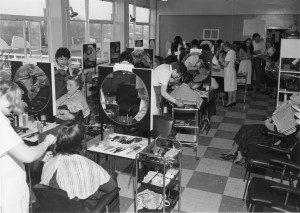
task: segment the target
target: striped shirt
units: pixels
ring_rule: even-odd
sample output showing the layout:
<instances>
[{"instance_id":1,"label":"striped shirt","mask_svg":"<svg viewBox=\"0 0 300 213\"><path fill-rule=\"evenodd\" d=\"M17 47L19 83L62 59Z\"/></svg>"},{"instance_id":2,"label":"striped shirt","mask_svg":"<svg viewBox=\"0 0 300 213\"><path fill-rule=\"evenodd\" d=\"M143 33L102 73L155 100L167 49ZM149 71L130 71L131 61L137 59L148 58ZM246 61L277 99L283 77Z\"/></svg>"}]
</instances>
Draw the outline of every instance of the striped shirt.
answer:
<instances>
[{"instance_id":1,"label":"striped shirt","mask_svg":"<svg viewBox=\"0 0 300 213\"><path fill-rule=\"evenodd\" d=\"M82 156L75 154L67 155L59 154L49 161L45 163L42 174L41 183L45 185L51 186L50 182L56 171L56 180L59 188L67 192L69 198L72 199L76 197L80 199L85 199L96 192L100 186L108 182L111 176L100 166L94 162Z\"/></svg>"}]
</instances>

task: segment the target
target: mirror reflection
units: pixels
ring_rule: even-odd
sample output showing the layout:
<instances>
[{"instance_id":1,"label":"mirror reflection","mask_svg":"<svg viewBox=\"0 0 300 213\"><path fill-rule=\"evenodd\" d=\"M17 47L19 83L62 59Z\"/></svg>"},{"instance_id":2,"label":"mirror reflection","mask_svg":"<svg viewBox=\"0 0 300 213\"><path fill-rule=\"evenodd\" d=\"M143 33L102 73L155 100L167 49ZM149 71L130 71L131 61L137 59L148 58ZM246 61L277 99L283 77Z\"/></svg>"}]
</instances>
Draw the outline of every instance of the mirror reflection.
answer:
<instances>
[{"instance_id":1,"label":"mirror reflection","mask_svg":"<svg viewBox=\"0 0 300 213\"><path fill-rule=\"evenodd\" d=\"M108 116L116 122L123 125L130 125L140 121L145 115L149 107L149 94L143 81L135 74L128 71L117 71L108 75L104 80L101 86L101 103L102 107Z\"/></svg>"},{"instance_id":2,"label":"mirror reflection","mask_svg":"<svg viewBox=\"0 0 300 213\"><path fill-rule=\"evenodd\" d=\"M23 101L27 104L26 110L31 113L37 113L44 109L50 101L51 93L50 81L43 70L37 66L33 64L25 64L17 70L13 80L22 90L22 97Z\"/></svg>"}]
</instances>

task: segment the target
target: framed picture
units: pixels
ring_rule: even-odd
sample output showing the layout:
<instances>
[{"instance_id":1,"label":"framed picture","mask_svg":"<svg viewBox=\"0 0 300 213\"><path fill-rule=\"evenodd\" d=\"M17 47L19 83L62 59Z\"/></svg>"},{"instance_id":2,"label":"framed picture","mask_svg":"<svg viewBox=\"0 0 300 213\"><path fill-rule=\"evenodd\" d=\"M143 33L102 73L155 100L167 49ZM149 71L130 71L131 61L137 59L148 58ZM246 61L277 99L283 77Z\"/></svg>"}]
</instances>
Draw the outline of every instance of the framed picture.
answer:
<instances>
[{"instance_id":1,"label":"framed picture","mask_svg":"<svg viewBox=\"0 0 300 213\"><path fill-rule=\"evenodd\" d=\"M119 62L119 59L121 51L120 47L120 43L119 41L117 42L110 42L110 64L114 64Z\"/></svg>"},{"instance_id":2,"label":"framed picture","mask_svg":"<svg viewBox=\"0 0 300 213\"><path fill-rule=\"evenodd\" d=\"M135 40L135 47L143 47L143 40Z\"/></svg>"},{"instance_id":3,"label":"framed picture","mask_svg":"<svg viewBox=\"0 0 300 213\"><path fill-rule=\"evenodd\" d=\"M88 44L83 44L82 47L82 68L84 69L95 68L97 63L97 51L96 43L90 43Z\"/></svg>"}]
</instances>

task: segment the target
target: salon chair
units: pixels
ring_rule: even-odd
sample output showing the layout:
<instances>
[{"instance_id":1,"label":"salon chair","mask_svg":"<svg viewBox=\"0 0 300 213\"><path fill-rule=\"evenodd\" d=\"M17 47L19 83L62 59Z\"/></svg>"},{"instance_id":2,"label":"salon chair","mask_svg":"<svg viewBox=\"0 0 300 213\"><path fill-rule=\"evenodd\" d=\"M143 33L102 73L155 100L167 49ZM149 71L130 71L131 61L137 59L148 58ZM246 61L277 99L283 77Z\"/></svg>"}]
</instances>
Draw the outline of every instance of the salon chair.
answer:
<instances>
[{"instance_id":1,"label":"salon chair","mask_svg":"<svg viewBox=\"0 0 300 213\"><path fill-rule=\"evenodd\" d=\"M152 138L156 138L159 136L164 138L173 137L174 137L173 127L174 123L174 119L166 116L160 115L153 115L153 128L151 132L151 136Z\"/></svg>"},{"instance_id":2,"label":"salon chair","mask_svg":"<svg viewBox=\"0 0 300 213\"><path fill-rule=\"evenodd\" d=\"M259 170L276 172L281 174L280 179L281 183L286 176L292 186L294 177L295 171L289 167L288 168L289 163L300 163L300 157L299 153L300 149L299 139L295 137L290 139L289 141L282 141L280 145L262 145L264 144L249 145L247 150L246 163L246 169L245 171L244 182L247 176L247 180L243 198L244 199L249 181L251 173L255 173L259 172Z\"/></svg>"},{"instance_id":3,"label":"salon chair","mask_svg":"<svg viewBox=\"0 0 300 213\"><path fill-rule=\"evenodd\" d=\"M247 198L247 204L249 212L258 212L269 211L273 212L274 210L278 211L289 212L300 212L300 188L299 179L296 187L285 185L274 181L256 177L253 177L248 187ZM300 170L300 164L296 164L288 163L287 166L296 169Z\"/></svg>"},{"instance_id":4,"label":"salon chair","mask_svg":"<svg viewBox=\"0 0 300 213\"><path fill-rule=\"evenodd\" d=\"M116 188L112 191L106 194L101 198L97 202L96 206L92 207L84 203L84 200L74 199L70 200L66 192L62 190L39 184L33 188L33 190L39 203L39 208L34 212L98 212L120 212L119 207L119 194L120 188Z\"/></svg>"}]
</instances>

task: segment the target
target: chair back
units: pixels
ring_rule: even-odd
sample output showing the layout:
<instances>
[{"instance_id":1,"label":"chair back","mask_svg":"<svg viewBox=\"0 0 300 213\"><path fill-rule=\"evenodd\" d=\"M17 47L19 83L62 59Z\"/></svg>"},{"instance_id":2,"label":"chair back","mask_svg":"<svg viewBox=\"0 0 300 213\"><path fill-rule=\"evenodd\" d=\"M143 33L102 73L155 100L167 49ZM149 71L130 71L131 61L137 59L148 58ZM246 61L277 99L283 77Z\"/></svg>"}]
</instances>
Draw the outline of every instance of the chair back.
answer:
<instances>
[{"instance_id":1,"label":"chair back","mask_svg":"<svg viewBox=\"0 0 300 213\"><path fill-rule=\"evenodd\" d=\"M168 137L172 133L174 121L172 118L166 116L160 115L153 115L153 129L151 133L152 138L155 138L160 135L162 137Z\"/></svg>"},{"instance_id":2,"label":"chair back","mask_svg":"<svg viewBox=\"0 0 300 213\"><path fill-rule=\"evenodd\" d=\"M39 203L40 208L40 212L84 212L85 210L83 202L74 200L70 200L66 192L62 190L43 185L39 184L37 184L37 185L33 187L33 191L35 194Z\"/></svg>"},{"instance_id":3,"label":"chair back","mask_svg":"<svg viewBox=\"0 0 300 213\"><path fill-rule=\"evenodd\" d=\"M173 108L172 111L172 117L176 123L176 124L180 124L180 122L188 123L186 124L189 126L193 125L194 126L198 126L199 122L199 115L198 117L199 110L196 108Z\"/></svg>"}]
</instances>

